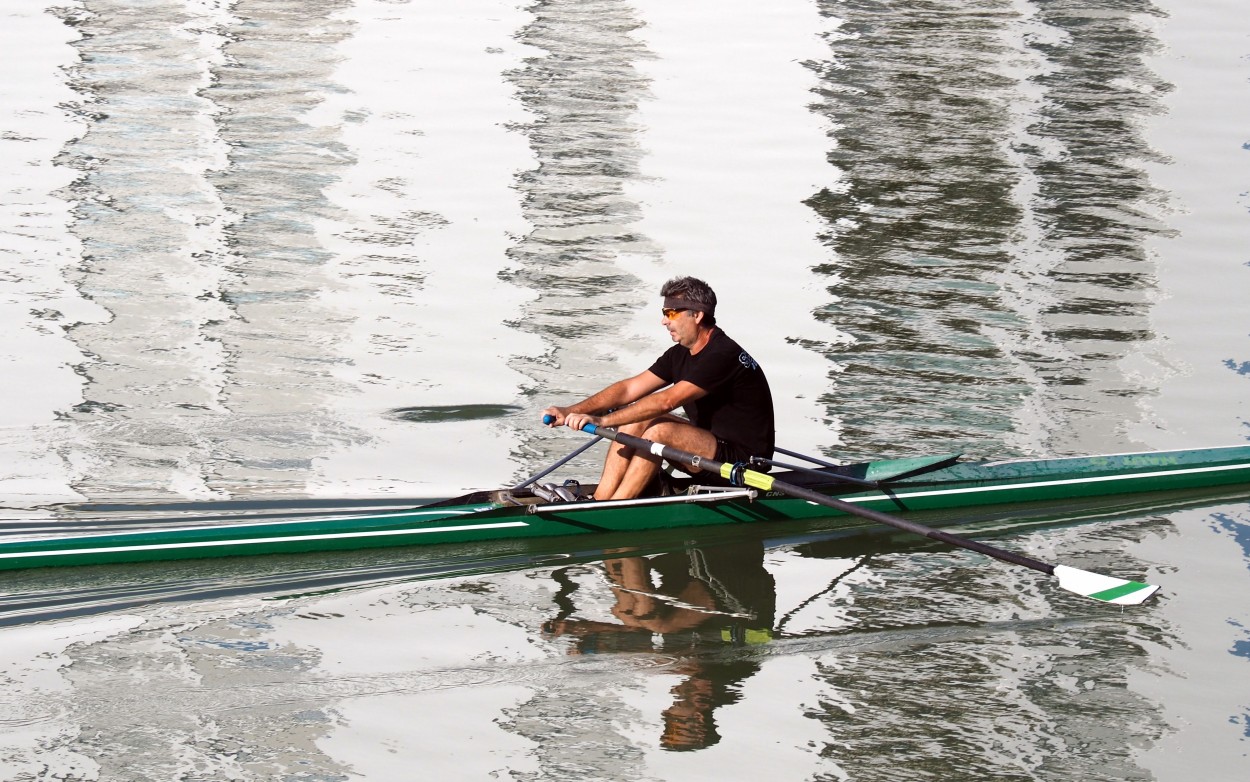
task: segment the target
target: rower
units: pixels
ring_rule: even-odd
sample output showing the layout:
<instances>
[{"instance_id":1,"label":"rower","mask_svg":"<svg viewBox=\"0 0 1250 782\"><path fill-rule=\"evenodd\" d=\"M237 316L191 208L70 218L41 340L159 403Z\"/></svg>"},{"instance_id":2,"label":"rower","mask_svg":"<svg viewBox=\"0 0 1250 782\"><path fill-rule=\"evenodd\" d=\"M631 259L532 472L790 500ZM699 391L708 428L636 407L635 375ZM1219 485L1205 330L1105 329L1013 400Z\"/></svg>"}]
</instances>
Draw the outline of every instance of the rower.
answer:
<instances>
[{"instance_id":1,"label":"rower","mask_svg":"<svg viewBox=\"0 0 1250 782\"><path fill-rule=\"evenodd\" d=\"M715 325L716 295L706 282L692 277L678 277L666 282L659 293L663 297L662 322L675 343L642 373L616 382L574 405L549 407L543 411L550 426L565 425L580 431L584 426L608 427L721 462L745 464L752 456L771 458L774 449L775 429L771 391L762 368L742 347ZM653 453L611 443L594 499L627 499L641 496L659 475L661 458ZM673 465L707 484L725 484L722 478L685 465ZM686 419L672 413L679 407L684 407Z\"/></svg>"}]
</instances>

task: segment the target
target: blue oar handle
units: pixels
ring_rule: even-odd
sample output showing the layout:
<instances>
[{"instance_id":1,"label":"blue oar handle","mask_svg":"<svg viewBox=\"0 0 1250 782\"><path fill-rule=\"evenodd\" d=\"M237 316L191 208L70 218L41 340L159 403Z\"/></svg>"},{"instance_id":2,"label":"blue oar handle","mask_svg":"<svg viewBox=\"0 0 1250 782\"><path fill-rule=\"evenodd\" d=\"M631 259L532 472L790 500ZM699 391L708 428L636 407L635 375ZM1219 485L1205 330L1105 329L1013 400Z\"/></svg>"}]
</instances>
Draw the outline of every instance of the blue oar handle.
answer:
<instances>
[{"instance_id":1,"label":"blue oar handle","mask_svg":"<svg viewBox=\"0 0 1250 782\"><path fill-rule=\"evenodd\" d=\"M591 424L586 424L582 430L592 435L596 434L597 425ZM554 416L549 415L544 415L542 420L544 425L550 425L555 420Z\"/></svg>"}]
</instances>

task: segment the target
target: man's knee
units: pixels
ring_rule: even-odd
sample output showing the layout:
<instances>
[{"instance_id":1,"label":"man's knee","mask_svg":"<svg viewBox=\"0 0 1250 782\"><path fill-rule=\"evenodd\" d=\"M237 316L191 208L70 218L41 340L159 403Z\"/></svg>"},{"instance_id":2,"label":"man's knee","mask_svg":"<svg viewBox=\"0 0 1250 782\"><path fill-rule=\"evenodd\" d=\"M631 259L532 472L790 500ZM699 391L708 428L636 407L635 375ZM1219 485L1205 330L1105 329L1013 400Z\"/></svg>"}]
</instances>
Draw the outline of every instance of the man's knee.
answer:
<instances>
[{"instance_id":1,"label":"man's knee","mask_svg":"<svg viewBox=\"0 0 1250 782\"><path fill-rule=\"evenodd\" d=\"M659 419L654 419L645 423L641 435L647 439L659 442L664 442L671 437L677 425L665 420Z\"/></svg>"},{"instance_id":2,"label":"man's knee","mask_svg":"<svg viewBox=\"0 0 1250 782\"><path fill-rule=\"evenodd\" d=\"M650 440L680 447L690 446L692 439L698 439L698 434L702 431L689 424L660 419L650 421L642 436Z\"/></svg>"},{"instance_id":3,"label":"man's knee","mask_svg":"<svg viewBox=\"0 0 1250 782\"><path fill-rule=\"evenodd\" d=\"M648 428L643 436L647 439L665 444L710 458L714 456L717 442L715 436L708 431L683 422L658 421Z\"/></svg>"}]
</instances>

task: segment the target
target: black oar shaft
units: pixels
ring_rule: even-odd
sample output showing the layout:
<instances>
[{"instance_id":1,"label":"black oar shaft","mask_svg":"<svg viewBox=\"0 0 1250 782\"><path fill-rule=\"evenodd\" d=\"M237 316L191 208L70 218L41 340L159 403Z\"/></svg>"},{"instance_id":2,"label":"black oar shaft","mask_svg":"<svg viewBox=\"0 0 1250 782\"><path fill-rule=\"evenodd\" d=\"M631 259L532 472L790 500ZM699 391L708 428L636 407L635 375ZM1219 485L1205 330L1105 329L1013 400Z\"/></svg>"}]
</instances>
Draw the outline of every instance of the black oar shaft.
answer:
<instances>
[{"instance_id":1,"label":"black oar shaft","mask_svg":"<svg viewBox=\"0 0 1250 782\"><path fill-rule=\"evenodd\" d=\"M883 513L852 503L825 495L813 490L774 480L770 489L794 497L841 510L857 516L958 547L978 552L997 559L1020 565L1049 574L1053 573L1053 566L1024 556L916 523L906 519Z\"/></svg>"},{"instance_id":2,"label":"black oar shaft","mask_svg":"<svg viewBox=\"0 0 1250 782\"><path fill-rule=\"evenodd\" d=\"M1021 555L991 546L829 496L813 490L779 481L764 473L702 457L676 448L616 431L612 429L589 424L584 427L585 431L687 466L711 472L751 487L769 491L774 491L919 535L951 545L980 553L1002 561L1030 568L1050 575L1054 574L1055 566Z\"/></svg>"}]
</instances>

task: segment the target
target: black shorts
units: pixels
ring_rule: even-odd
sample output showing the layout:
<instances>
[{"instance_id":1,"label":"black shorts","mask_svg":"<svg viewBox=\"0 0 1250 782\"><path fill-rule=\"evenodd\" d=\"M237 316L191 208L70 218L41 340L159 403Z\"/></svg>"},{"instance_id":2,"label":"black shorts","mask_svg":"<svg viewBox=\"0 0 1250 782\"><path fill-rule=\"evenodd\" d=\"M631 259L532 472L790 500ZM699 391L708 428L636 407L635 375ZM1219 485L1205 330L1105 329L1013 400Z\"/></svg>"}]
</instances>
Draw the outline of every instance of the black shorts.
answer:
<instances>
[{"instance_id":1,"label":"black shorts","mask_svg":"<svg viewBox=\"0 0 1250 782\"><path fill-rule=\"evenodd\" d=\"M714 457L716 461L730 464L747 463L748 459L753 455L742 445L717 438L717 445ZM699 472L693 472L685 465L678 463L673 463L674 467L682 472L695 478L695 483L707 485L730 486L730 482L719 475L705 469ZM765 465L755 465L750 468L758 472L768 472L769 466Z\"/></svg>"},{"instance_id":2,"label":"black shorts","mask_svg":"<svg viewBox=\"0 0 1250 782\"><path fill-rule=\"evenodd\" d=\"M749 452L744 446L718 438L717 441L717 446L714 458L718 461L733 464L741 462L746 463L753 454Z\"/></svg>"}]
</instances>

